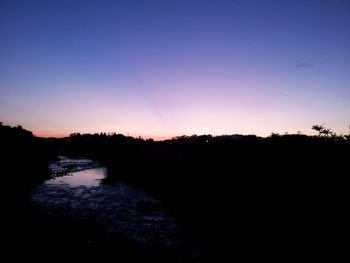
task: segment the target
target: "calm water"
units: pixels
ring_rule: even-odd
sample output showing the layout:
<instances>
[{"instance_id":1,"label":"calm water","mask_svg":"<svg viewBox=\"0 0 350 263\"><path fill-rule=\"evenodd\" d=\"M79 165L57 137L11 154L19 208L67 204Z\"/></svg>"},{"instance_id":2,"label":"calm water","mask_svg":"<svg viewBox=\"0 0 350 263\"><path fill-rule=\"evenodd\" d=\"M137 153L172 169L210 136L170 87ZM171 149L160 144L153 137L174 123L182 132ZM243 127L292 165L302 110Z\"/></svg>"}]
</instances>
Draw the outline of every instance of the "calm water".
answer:
<instances>
[{"instance_id":1,"label":"calm water","mask_svg":"<svg viewBox=\"0 0 350 263\"><path fill-rule=\"evenodd\" d=\"M182 242L179 233L179 229L174 218L169 217L166 212L162 209L159 201L151 197L143 191L139 189L135 189L126 183L121 182L113 186L103 184L102 181L107 175L107 169L99 164L95 161L88 159L74 159L60 156L58 161L51 163L49 167L52 172L53 178L38 186L34 190L32 194L32 201L49 213L77 222L83 221L102 231L112 234L126 236L138 242L149 245L164 246L177 246Z\"/></svg>"},{"instance_id":2,"label":"calm water","mask_svg":"<svg viewBox=\"0 0 350 263\"><path fill-rule=\"evenodd\" d=\"M57 179L57 177L64 176L74 176L78 175L74 172L77 172L85 170L86 174L84 175L89 176L86 171L91 169L98 168L103 168L99 163L90 159L80 158L70 158L63 156L58 156L59 160L55 162L50 163L49 167L53 176ZM99 172L95 172L96 179L93 175L90 177L92 181L103 179L102 176L106 176L105 171L106 173L105 167L102 175L97 173ZM64 177L64 178L60 180L61 183L68 179L68 177ZM85 179L82 185L89 185L89 181L88 183ZM96 183L90 182L94 185ZM49 180L53 182L55 180ZM81 179L82 177L77 176Z\"/></svg>"},{"instance_id":3,"label":"calm water","mask_svg":"<svg viewBox=\"0 0 350 263\"><path fill-rule=\"evenodd\" d=\"M50 184L54 185L61 184L66 184L72 187L83 186L89 187L98 186L101 184L101 180L107 177L107 169L104 167L98 167L100 168L95 168L78 171L69 173L68 175L63 176L54 178L46 182L46 184Z\"/></svg>"}]
</instances>

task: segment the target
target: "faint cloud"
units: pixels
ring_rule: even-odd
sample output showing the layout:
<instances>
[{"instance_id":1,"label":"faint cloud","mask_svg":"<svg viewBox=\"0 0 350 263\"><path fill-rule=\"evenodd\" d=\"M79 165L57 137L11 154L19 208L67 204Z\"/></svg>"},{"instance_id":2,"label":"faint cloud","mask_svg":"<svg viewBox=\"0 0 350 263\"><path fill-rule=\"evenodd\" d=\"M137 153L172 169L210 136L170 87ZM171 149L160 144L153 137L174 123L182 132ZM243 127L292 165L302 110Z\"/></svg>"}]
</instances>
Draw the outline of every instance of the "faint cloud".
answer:
<instances>
[{"instance_id":1,"label":"faint cloud","mask_svg":"<svg viewBox=\"0 0 350 263\"><path fill-rule=\"evenodd\" d=\"M295 66L300 67L314 67L315 65L310 63L306 63L302 62L303 63L299 63Z\"/></svg>"}]
</instances>

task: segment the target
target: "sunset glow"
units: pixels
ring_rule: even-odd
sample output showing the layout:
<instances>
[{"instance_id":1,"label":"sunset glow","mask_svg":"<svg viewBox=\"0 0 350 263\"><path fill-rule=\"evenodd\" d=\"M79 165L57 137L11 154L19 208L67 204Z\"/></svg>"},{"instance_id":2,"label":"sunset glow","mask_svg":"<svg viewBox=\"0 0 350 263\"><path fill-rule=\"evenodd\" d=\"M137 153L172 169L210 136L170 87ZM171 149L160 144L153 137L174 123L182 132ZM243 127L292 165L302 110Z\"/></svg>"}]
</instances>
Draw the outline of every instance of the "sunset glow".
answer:
<instances>
[{"instance_id":1,"label":"sunset glow","mask_svg":"<svg viewBox=\"0 0 350 263\"><path fill-rule=\"evenodd\" d=\"M0 121L10 125L21 125L38 136L51 137L62 137L74 132L88 133L111 132L162 139L185 134L255 134L267 137L271 132L312 134L311 125L324 123L336 133L347 133L350 120L350 1L209 1L2 1L0 5L0 55Z\"/></svg>"}]
</instances>

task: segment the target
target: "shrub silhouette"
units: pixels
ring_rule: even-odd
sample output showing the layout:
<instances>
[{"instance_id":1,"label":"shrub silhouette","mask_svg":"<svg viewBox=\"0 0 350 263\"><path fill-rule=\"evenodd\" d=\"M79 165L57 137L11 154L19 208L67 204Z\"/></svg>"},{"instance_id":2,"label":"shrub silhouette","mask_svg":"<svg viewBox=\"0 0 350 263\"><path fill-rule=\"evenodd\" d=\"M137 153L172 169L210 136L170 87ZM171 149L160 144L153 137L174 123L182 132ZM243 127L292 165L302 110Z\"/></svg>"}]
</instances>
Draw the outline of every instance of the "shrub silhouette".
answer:
<instances>
[{"instance_id":1,"label":"shrub silhouette","mask_svg":"<svg viewBox=\"0 0 350 263\"><path fill-rule=\"evenodd\" d=\"M333 132L329 129L324 127L324 123L321 125L314 125L313 124L312 129L315 130L319 133L318 136L321 137L322 135L327 138L333 134Z\"/></svg>"}]
</instances>

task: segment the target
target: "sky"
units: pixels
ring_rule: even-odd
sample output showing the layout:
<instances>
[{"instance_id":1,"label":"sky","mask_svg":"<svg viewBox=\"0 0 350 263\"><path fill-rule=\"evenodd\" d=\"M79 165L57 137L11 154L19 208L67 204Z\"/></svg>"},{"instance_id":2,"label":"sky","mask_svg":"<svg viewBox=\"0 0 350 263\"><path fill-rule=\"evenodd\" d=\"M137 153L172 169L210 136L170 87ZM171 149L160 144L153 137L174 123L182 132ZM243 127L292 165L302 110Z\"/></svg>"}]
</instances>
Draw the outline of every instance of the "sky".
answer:
<instances>
[{"instance_id":1,"label":"sky","mask_svg":"<svg viewBox=\"0 0 350 263\"><path fill-rule=\"evenodd\" d=\"M350 121L350 0L183 0L111 1L65 0L35 1L0 0L0 121L8 125L21 125L38 136L65 136L75 132L87 133L110 132L162 139L180 135L205 134L219 135L226 134L255 134L267 137L271 132L316 134L311 129L312 125L324 123L335 132L348 134Z\"/></svg>"}]
</instances>

